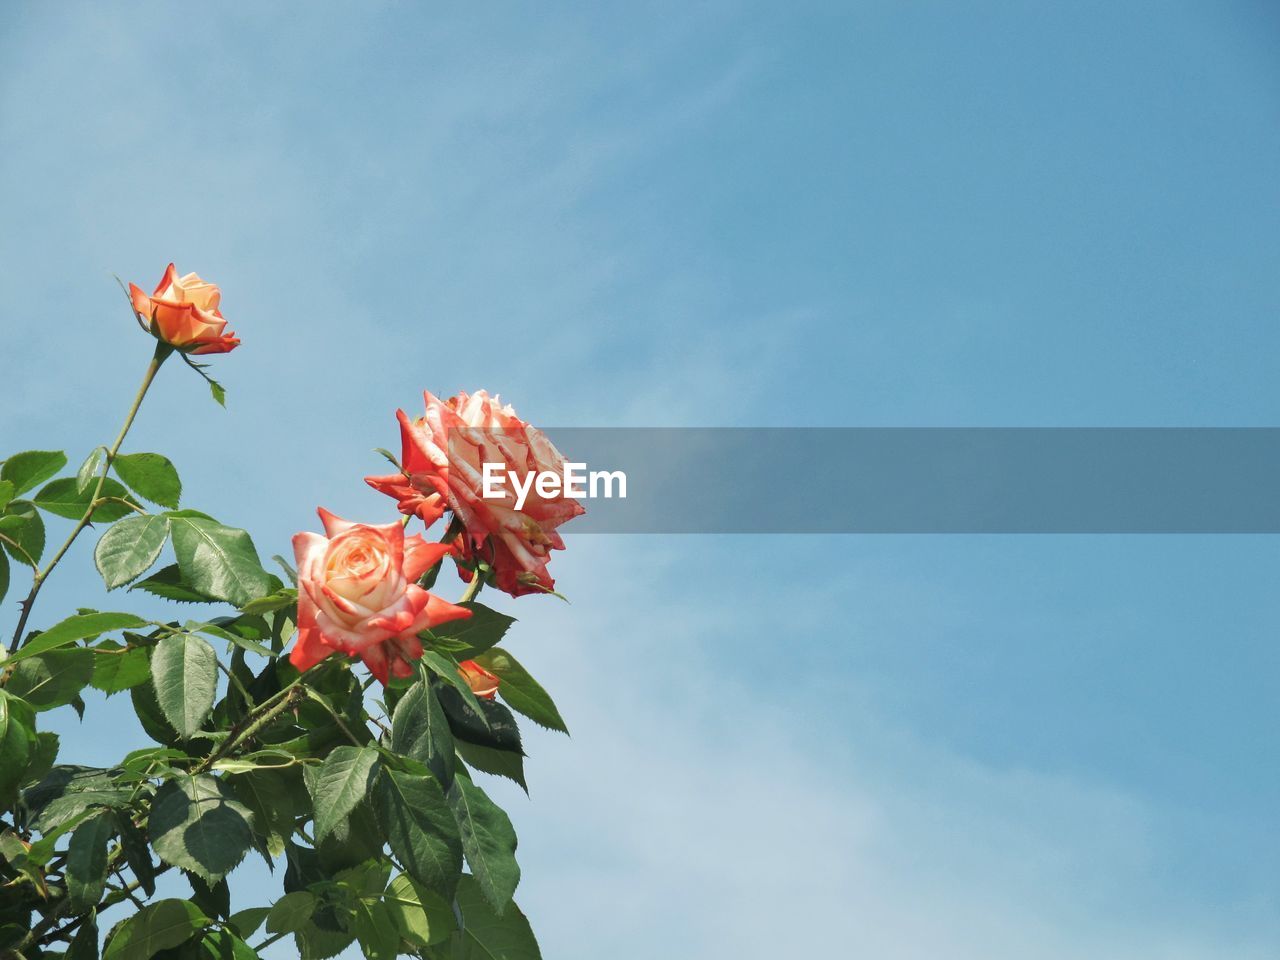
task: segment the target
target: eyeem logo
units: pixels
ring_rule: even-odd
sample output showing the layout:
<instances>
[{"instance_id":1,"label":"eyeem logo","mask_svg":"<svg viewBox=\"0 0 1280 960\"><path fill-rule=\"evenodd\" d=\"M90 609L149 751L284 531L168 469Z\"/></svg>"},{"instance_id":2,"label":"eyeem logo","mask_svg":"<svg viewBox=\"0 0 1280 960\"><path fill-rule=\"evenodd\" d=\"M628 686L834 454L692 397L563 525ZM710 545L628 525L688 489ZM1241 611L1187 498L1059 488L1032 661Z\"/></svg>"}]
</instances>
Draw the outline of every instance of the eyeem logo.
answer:
<instances>
[{"instance_id":1,"label":"eyeem logo","mask_svg":"<svg viewBox=\"0 0 1280 960\"><path fill-rule=\"evenodd\" d=\"M483 499L504 500L509 496L505 488L508 483L515 494L515 510L522 509L531 490L544 500L563 496L570 498L626 498L626 476L624 471L587 471L586 463L564 462L562 474L551 471L528 471L522 478L517 472L505 470L505 464L485 462L482 468L482 487L481 494Z\"/></svg>"}]
</instances>

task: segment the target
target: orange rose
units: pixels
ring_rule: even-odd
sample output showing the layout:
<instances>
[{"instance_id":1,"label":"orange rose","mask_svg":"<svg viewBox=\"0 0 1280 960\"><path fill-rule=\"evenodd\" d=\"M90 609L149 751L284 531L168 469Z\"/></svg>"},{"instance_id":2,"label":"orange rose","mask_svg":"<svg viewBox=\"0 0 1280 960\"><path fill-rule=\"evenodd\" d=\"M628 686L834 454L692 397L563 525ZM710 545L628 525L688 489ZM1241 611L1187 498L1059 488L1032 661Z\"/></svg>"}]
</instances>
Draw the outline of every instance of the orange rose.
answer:
<instances>
[{"instance_id":1,"label":"orange rose","mask_svg":"<svg viewBox=\"0 0 1280 960\"><path fill-rule=\"evenodd\" d=\"M402 410L397 412L402 434L402 473L365 479L368 484L398 501L400 512L421 517L429 526L448 509L464 530L457 544L458 559L470 563L483 560L492 570L496 586L514 596L553 590L554 582L546 569L551 550L565 548L556 527L586 511L577 501L565 495L562 488L546 498L533 489L518 507L514 493L494 500L483 497L483 464L501 464L503 473L524 483L532 473L563 473L564 458L543 433L517 417L512 407L481 390L474 394L461 393L445 402L425 392L426 414L413 422ZM460 568L463 578L470 581L472 571Z\"/></svg>"},{"instance_id":2,"label":"orange rose","mask_svg":"<svg viewBox=\"0 0 1280 960\"><path fill-rule=\"evenodd\" d=\"M405 677L412 673L411 662L423 656L418 634L439 624L473 615L470 610L447 602L427 592L415 582L451 550L447 545L427 543L420 535L405 537L402 524L370 525L348 522L322 508L318 509L326 534L298 533L293 540L298 570L298 638L289 659L302 672L336 652L360 657L379 680L387 684L390 675Z\"/></svg>"},{"instance_id":3,"label":"orange rose","mask_svg":"<svg viewBox=\"0 0 1280 960\"><path fill-rule=\"evenodd\" d=\"M496 695L500 682L499 678L486 670L473 660L468 660L459 664L459 673L467 683L476 697L484 699L494 699Z\"/></svg>"},{"instance_id":4,"label":"orange rose","mask_svg":"<svg viewBox=\"0 0 1280 960\"><path fill-rule=\"evenodd\" d=\"M220 291L216 285L203 280L194 272L178 278L174 264L170 262L162 279L150 297L131 282L129 289L133 308L150 332L159 339L186 353L199 354L227 353L241 342L232 332L224 332L227 324L219 311Z\"/></svg>"}]
</instances>

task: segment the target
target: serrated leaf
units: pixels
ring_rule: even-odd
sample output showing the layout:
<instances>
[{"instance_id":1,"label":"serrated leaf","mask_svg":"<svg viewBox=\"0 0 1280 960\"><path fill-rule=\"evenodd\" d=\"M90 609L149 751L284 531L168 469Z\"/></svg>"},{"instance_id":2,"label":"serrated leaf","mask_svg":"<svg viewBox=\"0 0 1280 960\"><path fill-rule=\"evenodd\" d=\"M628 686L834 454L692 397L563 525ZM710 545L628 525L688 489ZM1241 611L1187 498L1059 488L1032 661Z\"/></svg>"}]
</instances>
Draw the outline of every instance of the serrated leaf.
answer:
<instances>
[{"instance_id":1,"label":"serrated leaf","mask_svg":"<svg viewBox=\"0 0 1280 960\"><path fill-rule=\"evenodd\" d=\"M452 621L433 628L430 632L431 636L456 641L466 646L461 647L453 646L450 651L459 660L472 659L499 643L516 619L498 612L478 602L473 601L460 605L472 611L472 617Z\"/></svg>"},{"instance_id":2,"label":"serrated leaf","mask_svg":"<svg viewBox=\"0 0 1280 960\"><path fill-rule=\"evenodd\" d=\"M500 678L498 694L509 707L545 727L568 734L568 730L559 712L549 694L510 653L498 646L474 658L478 664Z\"/></svg>"},{"instance_id":3,"label":"serrated leaf","mask_svg":"<svg viewBox=\"0 0 1280 960\"><path fill-rule=\"evenodd\" d=\"M233 913L227 920L228 925L233 928L240 937L246 939L252 936L264 922L270 911L270 907L250 907Z\"/></svg>"},{"instance_id":4,"label":"serrated leaf","mask_svg":"<svg viewBox=\"0 0 1280 960\"><path fill-rule=\"evenodd\" d=\"M161 951L179 946L191 939L210 921L194 904L186 900L166 899L144 907L117 926L103 953L103 960L148 960Z\"/></svg>"},{"instance_id":5,"label":"serrated leaf","mask_svg":"<svg viewBox=\"0 0 1280 960\"><path fill-rule=\"evenodd\" d=\"M184 633L166 636L154 648L151 660L151 671L157 702L168 721L180 735L189 739L197 733L212 710L217 687L217 656L208 642L195 635Z\"/></svg>"},{"instance_id":6,"label":"serrated leaf","mask_svg":"<svg viewBox=\"0 0 1280 960\"><path fill-rule=\"evenodd\" d=\"M108 590L114 589L137 578L155 563L169 535L170 525L167 517L150 515L126 518L110 526L100 539L95 550L95 564Z\"/></svg>"},{"instance_id":7,"label":"serrated leaf","mask_svg":"<svg viewBox=\"0 0 1280 960\"><path fill-rule=\"evenodd\" d=\"M165 862L196 874L209 883L215 883L239 863L253 841L252 814L234 795L230 787L218 778L206 775L187 775L167 782L156 792L148 822L148 830L155 853Z\"/></svg>"},{"instance_id":8,"label":"serrated leaf","mask_svg":"<svg viewBox=\"0 0 1280 960\"><path fill-rule=\"evenodd\" d=\"M117 826L120 830L122 851L129 868L134 874L143 892L149 897L155 894L155 866L151 856L150 848L145 837L127 814L116 814Z\"/></svg>"},{"instance_id":9,"label":"serrated leaf","mask_svg":"<svg viewBox=\"0 0 1280 960\"><path fill-rule=\"evenodd\" d=\"M60 451L27 451L10 456L0 467L0 479L14 484L14 495L24 493L57 474L68 463L64 453Z\"/></svg>"},{"instance_id":10,"label":"serrated leaf","mask_svg":"<svg viewBox=\"0 0 1280 960\"><path fill-rule=\"evenodd\" d=\"M94 666L90 683L95 688L109 695L131 688L147 681L152 673L146 649L141 647L125 648L111 641L105 641L94 648Z\"/></svg>"},{"instance_id":11,"label":"serrated leaf","mask_svg":"<svg viewBox=\"0 0 1280 960\"><path fill-rule=\"evenodd\" d=\"M426 765L443 785L447 786L453 779L455 753L453 737L446 718L438 700L425 682L419 680L412 685L399 700L393 713L391 731L391 748L394 752L414 759Z\"/></svg>"},{"instance_id":12,"label":"serrated leaf","mask_svg":"<svg viewBox=\"0 0 1280 960\"><path fill-rule=\"evenodd\" d=\"M378 754L374 748L366 747L340 746L331 751L322 764L312 783L308 784L314 803L314 822L315 840L320 841L335 829L368 794L375 771Z\"/></svg>"},{"instance_id":13,"label":"serrated leaf","mask_svg":"<svg viewBox=\"0 0 1280 960\"><path fill-rule=\"evenodd\" d=\"M458 826L467 863L486 898L495 911L501 914L511 899L520 879L520 869L516 860L517 836L507 814L492 801L484 791L466 778L457 777L448 791L447 798Z\"/></svg>"},{"instance_id":14,"label":"serrated leaf","mask_svg":"<svg viewBox=\"0 0 1280 960\"><path fill-rule=\"evenodd\" d=\"M5 524L2 530L4 548L14 560L33 567L38 563L43 553L46 538L44 522L34 505L30 501L16 500L9 503L7 515L0 518Z\"/></svg>"},{"instance_id":15,"label":"serrated leaf","mask_svg":"<svg viewBox=\"0 0 1280 960\"><path fill-rule=\"evenodd\" d=\"M64 960L99 960L99 933L97 925L96 910L91 910L80 925L68 946Z\"/></svg>"},{"instance_id":16,"label":"serrated leaf","mask_svg":"<svg viewBox=\"0 0 1280 960\"><path fill-rule=\"evenodd\" d=\"M77 471L76 480L76 490L82 495L87 494L95 483L98 475L101 471L106 459L107 451L105 447L99 446L93 449Z\"/></svg>"},{"instance_id":17,"label":"serrated leaf","mask_svg":"<svg viewBox=\"0 0 1280 960\"><path fill-rule=\"evenodd\" d=\"M172 564L161 569L151 576L132 585L129 590L141 590L152 595L177 602L211 603L216 602L214 598L205 595L195 590L184 580L177 564Z\"/></svg>"},{"instance_id":18,"label":"serrated leaf","mask_svg":"<svg viewBox=\"0 0 1280 960\"><path fill-rule=\"evenodd\" d=\"M432 777L415 775L384 768L375 785L374 794L379 818L392 851L412 878L423 885L448 897L453 895L462 867L462 848L457 826L438 782Z\"/></svg>"},{"instance_id":19,"label":"serrated leaf","mask_svg":"<svg viewBox=\"0 0 1280 960\"><path fill-rule=\"evenodd\" d=\"M7 692L23 699L37 710L42 711L72 703L91 679L93 671L93 654L87 648L54 650L22 660L13 670L6 687Z\"/></svg>"},{"instance_id":20,"label":"serrated leaf","mask_svg":"<svg viewBox=\"0 0 1280 960\"><path fill-rule=\"evenodd\" d=\"M7 662L11 664L39 654L105 633L123 629L137 629L147 626L150 622L131 614L110 612L95 612L87 614L80 614L67 618L35 637L12 656Z\"/></svg>"},{"instance_id":21,"label":"serrated leaf","mask_svg":"<svg viewBox=\"0 0 1280 960\"><path fill-rule=\"evenodd\" d=\"M528 789L523 770L523 756L516 753L470 743L463 740L455 740L455 746L458 753L468 765L478 770L512 780L528 793Z\"/></svg>"},{"instance_id":22,"label":"serrated leaf","mask_svg":"<svg viewBox=\"0 0 1280 960\"><path fill-rule=\"evenodd\" d=\"M283 771L260 768L239 773L229 778L237 796L253 814L255 830L266 842L271 853L276 856L284 851L286 840L292 835L296 817L303 812L295 801L302 789L296 776Z\"/></svg>"},{"instance_id":23,"label":"serrated leaf","mask_svg":"<svg viewBox=\"0 0 1280 960\"><path fill-rule=\"evenodd\" d=\"M463 956L488 960L541 960L540 949L526 918L517 905L512 903L499 915L487 901L476 880L465 875L457 888L456 905L462 917L463 928L455 937L463 948Z\"/></svg>"},{"instance_id":24,"label":"serrated leaf","mask_svg":"<svg viewBox=\"0 0 1280 960\"><path fill-rule=\"evenodd\" d=\"M105 887L108 859L108 843L115 833L113 821L109 814L103 813L83 821L73 832L69 843L65 875L69 907L76 911L83 912L95 906L101 900Z\"/></svg>"},{"instance_id":25,"label":"serrated leaf","mask_svg":"<svg viewBox=\"0 0 1280 960\"><path fill-rule=\"evenodd\" d=\"M438 685L436 692L455 738L476 744L519 754L523 753L519 729L514 717L506 707L492 700L479 699L472 703L459 694L455 686Z\"/></svg>"},{"instance_id":26,"label":"serrated leaf","mask_svg":"<svg viewBox=\"0 0 1280 960\"><path fill-rule=\"evenodd\" d=\"M366 960L393 960L399 953L400 936L390 909L380 900L367 900L361 899L356 901L353 929Z\"/></svg>"},{"instance_id":27,"label":"serrated leaf","mask_svg":"<svg viewBox=\"0 0 1280 960\"><path fill-rule=\"evenodd\" d=\"M15 486L11 481L5 480L0 480L0 511L3 511L16 494L16 490Z\"/></svg>"},{"instance_id":28,"label":"serrated leaf","mask_svg":"<svg viewBox=\"0 0 1280 960\"><path fill-rule=\"evenodd\" d=\"M273 904L266 918L266 929L270 934L287 933L294 933L302 929L311 918L318 904L316 896L308 891L295 891L287 894Z\"/></svg>"},{"instance_id":29,"label":"serrated leaf","mask_svg":"<svg viewBox=\"0 0 1280 960\"><path fill-rule=\"evenodd\" d=\"M22 776L22 781L24 785L37 783L47 775L55 763L60 747L60 738L55 732L41 731L36 734L35 743L31 746L30 755L26 769Z\"/></svg>"},{"instance_id":30,"label":"serrated leaf","mask_svg":"<svg viewBox=\"0 0 1280 960\"><path fill-rule=\"evenodd\" d=\"M137 453L118 456L113 463L113 468L123 481L140 496L163 507L178 509L182 486L179 476L173 464L164 456L154 453Z\"/></svg>"},{"instance_id":31,"label":"serrated leaf","mask_svg":"<svg viewBox=\"0 0 1280 960\"><path fill-rule=\"evenodd\" d=\"M393 879L387 888L384 898L402 938L415 947L423 947L445 941L456 927L456 922L450 906L443 898L418 884L406 875L401 874Z\"/></svg>"},{"instance_id":32,"label":"serrated leaf","mask_svg":"<svg viewBox=\"0 0 1280 960\"><path fill-rule=\"evenodd\" d=\"M483 719L484 715L480 713L480 701L459 671L458 663L449 657L435 650L425 648L419 662L421 669L426 671L423 676L428 677L433 674L455 690L460 697L470 706L475 713Z\"/></svg>"},{"instance_id":33,"label":"serrated leaf","mask_svg":"<svg viewBox=\"0 0 1280 960\"><path fill-rule=\"evenodd\" d=\"M0 805L7 806L15 796L23 780L35 739L33 724L34 715L30 707L13 698L5 691L0 691Z\"/></svg>"},{"instance_id":34,"label":"serrated leaf","mask_svg":"<svg viewBox=\"0 0 1280 960\"><path fill-rule=\"evenodd\" d=\"M0 601L2 601L8 592L11 580L11 575L8 557L4 550L0 548Z\"/></svg>"},{"instance_id":35,"label":"serrated leaf","mask_svg":"<svg viewBox=\"0 0 1280 960\"><path fill-rule=\"evenodd\" d=\"M80 520L88 509L96 489L96 485L82 492L78 489L76 479L67 477L54 480L42 488L34 499L36 505L47 512L67 519ZM135 512L136 503L120 483L108 477L103 480L98 499L113 498L113 502L101 502L93 513L93 520L99 522L112 522Z\"/></svg>"},{"instance_id":36,"label":"serrated leaf","mask_svg":"<svg viewBox=\"0 0 1280 960\"><path fill-rule=\"evenodd\" d=\"M172 540L183 580L199 593L240 606L272 592L271 580L261 564L249 534L243 530L227 527L214 521L181 513L170 513Z\"/></svg>"}]
</instances>

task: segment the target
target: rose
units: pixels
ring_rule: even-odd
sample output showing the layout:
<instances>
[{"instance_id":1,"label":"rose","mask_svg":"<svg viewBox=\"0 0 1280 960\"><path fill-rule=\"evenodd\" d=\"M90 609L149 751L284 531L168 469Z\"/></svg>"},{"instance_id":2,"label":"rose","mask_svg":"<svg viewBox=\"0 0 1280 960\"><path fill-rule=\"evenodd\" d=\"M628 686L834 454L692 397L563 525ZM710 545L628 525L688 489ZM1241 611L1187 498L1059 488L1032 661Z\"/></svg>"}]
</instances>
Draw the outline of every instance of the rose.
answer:
<instances>
[{"instance_id":1,"label":"rose","mask_svg":"<svg viewBox=\"0 0 1280 960\"><path fill-rule=\"evenodd\" d=\"M289 659L302 672L335 652L360 657L378 679L386 685L390 675L405 677L412 673L410 662L423 656L417 633L446 622L471 616L470 610L447 602L427 592L415 582L450 551L449 545L428 543L419 535L406 537L401 523L374 525L351 523L322 508L318 510L326 534L303 532L293 538L298 570L298 638Z\"/></svg>"},{"instance_id":2,"label":"rose","mask_svg":"<svg viewBox=\"0 0 1280 960\"><path fill-rule=\"evenodd\" d=\"M159 339L186 353L199 354L227 353L241 342L232 332L224 332L227 324L219 310L220 290L216 285L203 280L194 272L178 278L175 265L171 262L150 298L132 282L129 287L133 309L149 331Z\"/></svg>"},{"instance_id":3,"label":"rose","mask_svg":"<svg viewBox=\"0 0 1280 960\"><path fill-rule=\"evenodd\" d=\"M494 699L500 683L499 678L482 667L474 660L467 660L459 664L459 673L477 697L484 699Z\"/></svg>"},{"instance_id":4,"label":"rose","mask_svg":"<svg viewBox=\"0 0 1280 960\"><path fill-rule=\"evenodd\" d=\"M518 418L514 410L483 390L471 395L462 393L444 402L425 392L426 415L412 422L403 410L397 411L402 437L402 473L365 479L372 487L398 500L400 512L421 517L430 526L448 508L463 530L456 545L458 560L473 565L482 560L492 569L495 585L514 596L554 590L554 583L547 570L551 550L565 548L556 527L584 512L584 508L560 489L545 498L532 486L522 507L516 510L515 483L504 483L502 499L483 498L483 467L485 463L501 464L499 475L513 474L523 488L528 474L547 471L562 475L564 458L541 432ZM470 580L472 572L459 567L465 580Z\"/></svg>"}]
</instances>

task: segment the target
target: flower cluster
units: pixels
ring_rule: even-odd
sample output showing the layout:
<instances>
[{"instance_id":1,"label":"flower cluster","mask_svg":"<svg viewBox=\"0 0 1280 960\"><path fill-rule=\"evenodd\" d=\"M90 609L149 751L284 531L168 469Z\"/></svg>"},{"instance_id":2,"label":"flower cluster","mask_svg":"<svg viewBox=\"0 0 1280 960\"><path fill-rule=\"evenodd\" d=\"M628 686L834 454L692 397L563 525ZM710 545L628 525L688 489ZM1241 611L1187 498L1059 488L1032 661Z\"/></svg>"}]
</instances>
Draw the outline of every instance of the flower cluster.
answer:
<instances>
[{"instance_id":1,"label":"flower cluster","mask_svg":"<svg viewBox=\"0 0 1280 960\"><path fill-rule=\"evenodd\" d=\"M425 391L425 413L414 420L398 409L402 451L398 473L364 478L371 487L393 498L406 521L382 525L353 523L319 508L325 534L302 532L294 537L299 593L298 637L289 659L302 672L333 653L359 657L382 683L412 673L411 663L423 655L419 634L445 622L471 616L470 609L449 603L428 592L418 581L447 557L453 557L462 580L477 588L485 581L513 596L554 592L555 583L547 569L552 551L565 548L557 528L585 511L581 504L560 492L547 498L533 489L518 507L514 492L486 500L481 482L485 463L496 464L514 478L563 469L564 458L542 432L517 416L512 406L482 390L442 400ZM150 297L132 283L129 288L134 311L152 335L185 354L227 353L239 344L219 310L220 289L193 273L180 277L172 263ZM473 661L465 661L459 671L478 698L493 698L500 680ZM449 515L443 542L429 543L419 534L406 535L404 525L416 517L429 527Z\"/></svg>"}]
</instances>

